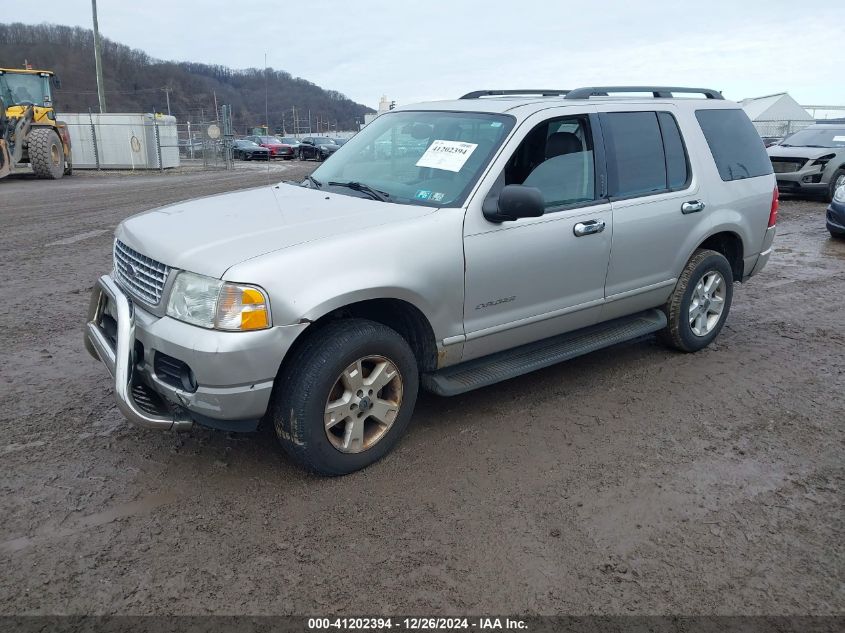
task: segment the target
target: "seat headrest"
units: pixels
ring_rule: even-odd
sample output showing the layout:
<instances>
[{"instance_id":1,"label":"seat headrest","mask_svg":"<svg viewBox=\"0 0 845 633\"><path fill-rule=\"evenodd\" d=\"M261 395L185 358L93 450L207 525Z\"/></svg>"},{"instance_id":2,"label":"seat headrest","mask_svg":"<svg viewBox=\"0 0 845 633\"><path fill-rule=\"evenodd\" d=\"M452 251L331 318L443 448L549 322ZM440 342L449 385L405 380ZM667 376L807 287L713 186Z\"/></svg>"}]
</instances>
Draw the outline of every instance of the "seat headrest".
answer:
<instances>
[{"instance_id":1,"label":"seat headrest","mask_svg":"<svg viewBox=\"0 0 845 633\"><path fill-rule=\"evenodd\" d=\"M566 154L584 151L581 142L577 136L570 132L557 132L550 135L546 141L545 158L547 159Z\"/></svg>"}]
</instances>

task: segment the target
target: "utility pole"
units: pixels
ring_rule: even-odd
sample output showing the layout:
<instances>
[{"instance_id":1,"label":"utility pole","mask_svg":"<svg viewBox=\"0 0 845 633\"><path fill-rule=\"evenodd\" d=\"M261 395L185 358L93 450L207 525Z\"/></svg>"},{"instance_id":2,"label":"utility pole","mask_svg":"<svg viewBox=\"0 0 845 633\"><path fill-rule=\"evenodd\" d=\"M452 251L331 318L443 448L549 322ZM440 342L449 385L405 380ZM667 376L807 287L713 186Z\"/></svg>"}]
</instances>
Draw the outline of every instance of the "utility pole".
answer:
<instances>
[{"instance_id":1,"label":"utility pole","mask_svg":"<svg viewBox=\"0 0 845 633\"><path fill-rule=\"evenodd\" d=\"M98 26L97 7L96 0L92 0L93 25L94 41L95 65L98 98L100 113L106 113L106 106L104 92L101 53L101 46Z\"/></svg>"},{"instance_id":2,"label":"utility pole","mask_svg":"<svg viewBox=\"0 0 845 633\"><path fill-rule=\"evenodd\" d=\"M170 101L169 94L172 90L172 88L166 87L162 88L166 95L167 105L167 113L169 117L171 114Z\"/></svg>"},{"instance_id":3,"label":"utility pole","mask_svg":"<svg viewBox=\"0 0 845 633\"><path fill-rule=\"evenodd\" d=\"M268 75L267 58L267 54L265 51L264 60L265 89L265 126L267 130L267 134L270 134L269 118L268 109Z\"/></svg>"}]
</instances>

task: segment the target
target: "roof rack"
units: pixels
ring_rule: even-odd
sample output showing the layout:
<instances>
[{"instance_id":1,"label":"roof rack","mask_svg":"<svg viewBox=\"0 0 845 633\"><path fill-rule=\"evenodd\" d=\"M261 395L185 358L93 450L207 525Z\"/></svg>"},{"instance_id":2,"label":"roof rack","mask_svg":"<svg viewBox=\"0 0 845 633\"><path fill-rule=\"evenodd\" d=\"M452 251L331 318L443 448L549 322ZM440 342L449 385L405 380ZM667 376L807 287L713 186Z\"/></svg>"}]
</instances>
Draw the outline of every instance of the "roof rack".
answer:
<instances>
[{"instance_id":1,"label":"roof rack","mask_svg":"<svg viewBox=\"0 0 845 633\"><path fill-rule=\"evenodd\" d=\"M516 89L511 90L480 90L471 92L464 95L459 99L475 99L488 96L523 95L556 96L562 96L568 94L569 90L549 89L526 89L522 90Z\"/></svg>"},{"instance_id":2,"label":"roof rack","mask_svg":"<svg viewBox=\"0 0 845 633\"><path fill-rule=\"evenodd\" d=\"M673 98L673 93L696 94L704 95L708 99L714 99L723 100L724 98L720 92L712 89L700 88L653 86L604 86L602 87L587 87L579 88L569 91L565 96L566 99L588 99L595 96L609 96L608 93L646 93L650 92L654 98Z\"/></svg>"}]
</instances>

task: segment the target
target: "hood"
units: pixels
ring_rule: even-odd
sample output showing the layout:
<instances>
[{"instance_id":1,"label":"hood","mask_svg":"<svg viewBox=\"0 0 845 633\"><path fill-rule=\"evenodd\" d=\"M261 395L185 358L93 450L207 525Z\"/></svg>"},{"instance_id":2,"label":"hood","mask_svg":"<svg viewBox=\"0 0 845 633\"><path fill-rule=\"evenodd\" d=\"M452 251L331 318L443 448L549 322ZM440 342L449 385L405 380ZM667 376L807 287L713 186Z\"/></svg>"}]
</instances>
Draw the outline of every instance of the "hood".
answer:
<instances>
[{"instance_id":1,"label":"hood","mask_svg":"<svg viewBox=\"0 0 845 633\"><path fill-rule=\"evenodd\" d=\"M786 158L793 157L797 158L816 159L822 156L832 154L836 154L843 151L842 148L822 148L794 146L785 147L780 145L774 145L767 148L768 155L771 157L781 157Z\"/></svg>"},{"instance_id":2,"label":"hood","mask_svg":"<svg viewBox=\"0 0 845 633\"><path fill-rule=\"evenodd\" d=\"M327 150L332 152L337 150L340 146L333 144L321 144L316 147Z\"/></svg>"},{"instance_id":3,"label":"hood","mask_svg":"<svg viewBox=\"0 0 845 633\"><path fill-rule=\"evenodd\" d=\"M129 218L117 226L116 237L139 252L172 267L220 278L228 268L245 260L302 243L414 218L433 212L431 207L385 203L374 200L284 184L196 199L152 210Z\"/></svg>"}]
</instances>

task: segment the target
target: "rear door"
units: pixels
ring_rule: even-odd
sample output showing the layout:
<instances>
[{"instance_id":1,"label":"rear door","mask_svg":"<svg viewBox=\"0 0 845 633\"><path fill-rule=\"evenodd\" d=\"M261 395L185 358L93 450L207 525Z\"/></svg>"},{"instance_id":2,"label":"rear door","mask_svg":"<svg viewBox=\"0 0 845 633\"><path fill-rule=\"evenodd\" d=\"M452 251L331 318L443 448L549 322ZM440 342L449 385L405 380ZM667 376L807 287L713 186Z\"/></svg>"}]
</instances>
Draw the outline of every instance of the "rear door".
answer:
<instances>
[{"instance_id":1,"label":"rear door","mask_svg":"<svg viewBox=\"0 0 845 633\"><path fill-rule=\"evenodd\" d=\"M603 318L611 318L659 305L671 291L676 281L679 252L684 251L688 236L693 233L704 234L703 226L707 224L707 204L691 165L674 105L607 104L599 116L607 154L608 188L612 210L614 233L605 289L607 304Z\"/></svg>"}]
</instances>

